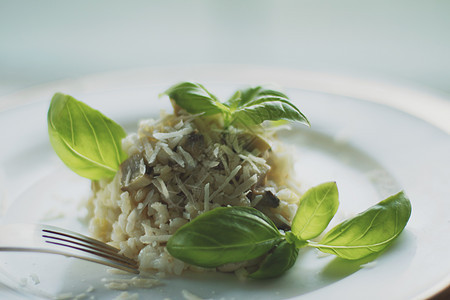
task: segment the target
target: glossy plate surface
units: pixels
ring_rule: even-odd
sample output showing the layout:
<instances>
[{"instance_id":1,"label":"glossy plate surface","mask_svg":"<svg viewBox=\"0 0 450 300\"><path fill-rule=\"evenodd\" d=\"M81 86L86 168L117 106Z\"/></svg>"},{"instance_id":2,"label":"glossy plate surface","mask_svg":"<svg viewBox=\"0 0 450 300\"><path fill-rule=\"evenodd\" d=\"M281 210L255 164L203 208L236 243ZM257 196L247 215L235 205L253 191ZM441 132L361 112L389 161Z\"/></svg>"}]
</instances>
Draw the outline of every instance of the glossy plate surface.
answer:
<instances>
[{"instance_id":1,"label":"glossy plate surface","mask_svg":"<svg viewBox=\"0 0 450 300\"><path fill-rule=\"evenodd\" d=\"M202 83L212 92L225 100L235 89L255 84L277 83L310 120L312 127L293 126L292 130L283 132L281 136L295 153L295 168L304 188L332 179L338 183L341 205L333 223L363 210L392 194L404 190L411 199L413 211L407 228L392 246L374 261L366 263L345 261L330 256L322 257L313 249L301 249L296 265L285 277L266 281L240 281L230 274L191 274L162 280L162 285L147 289L129 287L128 294L138 293L143 299L147 297L179 299L188 293L207 299L284 299L288 298L403 299L424 298L449 285L450 262L448 258L450 223L450 202L448 197L450 177L450 143L448 123L441 116L447 112L450 117L450 104L432 95L406 90L413 100L429 110L422 112L404 106L404 98L396 102L392 95L400 97L405 90L394 89L374 83L366 84L367 91L385 88L376 98L372 92L365 97L358 80L346 79L340 89L332 88L329 77L292 71L255 68L242 66L139 70L99 75L51 84L10 96L27 103L0 113L0 131L3 141L0 150L0 194L1 222L35 222L51 224L86 233L87 229L81 220L84 214L82 202L89 194L89 182L69 172L53 152L47 138L46 115L52 93L59 91L67 93L101 111L131 132L135 131L139 120L158 116L161 109L172 110L168 100L157 95L179 80L194 80ZM131 276L112 274L103 266L68 258L48 255L13 253L0 253L0 295L22 297L93 296L97 299L111 299L124 292L106 288L105 284L120 281Z\"/></svg>"}]
</instances>

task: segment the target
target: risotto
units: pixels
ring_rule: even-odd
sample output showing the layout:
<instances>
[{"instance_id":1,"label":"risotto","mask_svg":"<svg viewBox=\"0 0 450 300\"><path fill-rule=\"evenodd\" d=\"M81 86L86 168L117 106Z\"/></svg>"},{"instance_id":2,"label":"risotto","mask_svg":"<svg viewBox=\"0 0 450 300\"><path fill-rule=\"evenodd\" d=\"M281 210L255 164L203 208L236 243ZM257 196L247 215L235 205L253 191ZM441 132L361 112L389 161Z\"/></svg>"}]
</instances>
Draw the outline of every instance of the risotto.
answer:
<instances>
[{"instance_id":1,"label":"risotto","mask_svg":"<svg viewBox=\"0 0 450 300\"><path fill-rule=\"evenodd\" d=\"M220 206L240 206L253 207L263 212L281 229L289 229L293 217L297 209L300 193L294 177L291 149L287 149L276 137L276 130L272 127L260 127L251 131L239 129L229 125L225 131L218 118L189 114L175 104L174 114L169 114L162 112L160 118L141 121L136 133L130 134L124 139L122 145L128 156L113 179L92 181L92 195L88 201L89 217L89 230L93 236L120 249L124 255L138 260L141 272L151 272L161 274L180 274L186 269L197 270L202 269L187 264L172 257L165 248L167 242L177 229L203 213ZM258 263L253 261L219 267L219 271L234 271L249 264Z\"/></svg>"}]
</instances>

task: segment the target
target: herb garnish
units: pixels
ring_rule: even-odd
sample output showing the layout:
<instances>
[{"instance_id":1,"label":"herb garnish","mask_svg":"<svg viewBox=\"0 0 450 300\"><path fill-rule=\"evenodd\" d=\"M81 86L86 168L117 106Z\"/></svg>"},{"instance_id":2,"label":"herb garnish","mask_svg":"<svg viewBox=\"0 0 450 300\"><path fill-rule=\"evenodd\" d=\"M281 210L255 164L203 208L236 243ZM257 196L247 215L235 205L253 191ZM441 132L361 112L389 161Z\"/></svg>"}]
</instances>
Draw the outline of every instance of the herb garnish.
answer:
<instances>
[{"instance_id":1,"label":"herb garnish","mask_svg":"<svg viewBox=\"0 0 450 300\"><path fill-rule=\"evenodd\" d=\"M115 175L120 164L128 157L121 146L121 140L127 135L122 127L96 110L68 95L57 93L53 97L50 105L47 118L49 137L54 150L63 162L76 173L81 176L93 180L98 180L102 178L110 178Z\"/></svg>"},{"instance_id":2,"label":"herb garnish","mask_svg":"<svg viewBox=\"0 0 450 300\"><path fill-rule=\"evenodd\" d=\"M266 248L259 247L260 240L250 239L246 240L245 248L234 247L244 238L239 234L243 233L247 236L258 235L259 227L253 227L249 221L254 219L258 211L252 208L242 207L235 207L217 208L198 217L193 221L184 225L168 240L167 249L171 255L190 264L213 267L220 266L223 262L222 257L228 254L225 249L231 247L240 254L227 257L227 262L238 262L248 260L257 257L248 249L258 249L257 253L265 252L266 256L258 270L250 274L249 277L260 279L278 276L288 270L294 263L297 258L298 249L307 246L316 248L324 252L333 254L344 259L353 260L360 259L374 253L379 253L392 243L395 238L400 234L408 222L411 212L411 204L407 197L401 192L382 201L358 215L341 223L332 229L318 242L309 241L323 232L336 212L338 204L337 188L335 182L328 182L312 188L305 193L300 200L300 204L293 221L291 231L286 232L277 239L275 233L270 242L278 241L269 251L262 251ZM214 220L220 215L225 217L230 211L234 214L239 214L241 218L230 220L225 227L220 221L217 225ZM208 254L196 252L207 248L212 251ZM180 251L185 243L189 244L188 251ZM203 264L204 256L208 257L208 265ZM217 248L217 254L212 250ZM240 232L235 236L233 232ZM220 236L220 243L216 240Z\"/></svg>"},{"instance_id":3,"label":"herb garnish","mask_svg":"<svg viewBox=\"0 0 450 300\"><path fill-rule=\"evenodd\" d=\"M308 240L316 237L324 231L335 214L339 205L337 185L333 182L329 182L309 189L300 200L300 203L295 216L292 222L292 232L299 240Z\"/></svg>"},{"instance_id":4,"label":"herb garnish","mask_svg":"<svg viewBox=\"0 0 450 300\"><path fill-rule=\"evenodd\" d=\"M402 231L408 222L411 212L411 203L403 192L393 195L351 219L345 221L331 229L319 242L311 241L324 231L335 214L339 204L336 182L328 182L309 189L302 197L291 227L291 231L283 232L279 231L270 219L258 210L248 207L219 207L203 214L178 229L167 243L167 249L171 255L190 264L206 267L215 267L228 263L239 262L265 256L258 269L248 275L252 278L258 279L278 277L294 265L300 248L309 246L345 259L355 260L383 251ZM56 93L52 99L48 113L48 130L51 143L56 153L68 167L81 176L94 180L113 177L127 156L121 145L121 140L127 135L121 126L94 109L68 95ZM237 91L227 102L221 102L201 85L196 83L184 82L173 86L165 92L175 103L189 113L200 114L205 116L218 114L223 117L225 128L232 125L247 127L258 125L267 120L272 121L284 120L300 122L309 126L308 120L289 100L283 93L259 87L250 88Z\"/></svg>"},{"instance_id":5,"label":"herb garnish","mask_svg":"<svg viewBox=\"0 0 450 300\"><path fill-rule=\"evenodd\" d=\"M325 235L319 243L312 243L309 245L315 247L324 252L335 254L341 258L353 260L362 258L368 255L375 253L380 252L390 245L393 240L400 234L408 222L411 212L411 204L403 192L401 192L382 201L376 205L356 216L336 226Z\"/></svg>"},{"instance_id":6,"label":"herb garnish","mask_svg":"<svg viewBox=\"0 0 450 300\"><path fill-rule=\"evenodd\" d=\"M307 119L295 105L291 103L286 95L280 92L264 88L260 86L237 91L228 101L222 102L202 85L197 83L187 82L182 82L171 87L163 93L169 96L178 105L189 113L196 114L202 113L204 116L216 114L222 114L226 128L230 125L245 126L258 125L265 121L275 121L280 120L297 121L309 126L309 122Z\"/></svg>"},{"instance_id":7,"label":"herb garnish","mask_svg":"<svg viewBox=\"0 0 450 300\"><path fill-rule=\"evenodd\" d=\"M201 215L189 222L189 226L182 227L176 231L175 238L170 239L167 244L167 248L173 256L192 264L204 267L216 267L228 263L237 262L246 260L256 258L268 252L283 239L282 235L270 219L261 212L255 209L248 207L220 207Z\"/></svg>"}]
</instances>

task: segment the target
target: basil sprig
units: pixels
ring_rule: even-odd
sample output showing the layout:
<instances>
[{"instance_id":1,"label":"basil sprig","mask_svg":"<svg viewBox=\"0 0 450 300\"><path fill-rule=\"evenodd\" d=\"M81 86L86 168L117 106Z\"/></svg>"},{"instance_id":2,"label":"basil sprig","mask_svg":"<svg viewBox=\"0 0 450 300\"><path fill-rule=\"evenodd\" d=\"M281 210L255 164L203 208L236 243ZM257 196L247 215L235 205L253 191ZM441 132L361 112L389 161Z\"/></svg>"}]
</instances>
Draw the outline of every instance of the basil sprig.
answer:
<instances>
[{"instance_id":1,"label":"basil sprig","mask_svg":"<svg viewBox=\"0 0 450 300\"><path fill-rule=\"evenodd\" d=\"M206 267L216 267L228 263L238 262L256 258L266 253L270 250L282 240L282 235L270 219L258 210L247 207L220 207L201 215L179 229L169 240L167 244L167 249L171 255L191 264Z\"/></svg>"},{"instance_id":2,"label":"basil sprig","mask_svg":"<svg viewBox=\"0 0 450 300\"><path fill-rule=\"evenodd\" d=\"M329 231L319 243L309 240L318 236L324 231L335 214L339 204L337 187L335 182L327 182L312 188L305 193L300 200L300 204L292 223L291 231L282 233L275 229L273 224L261 213L254 208L242 207L223 207L207 212L181 227L169 240L167 249L171 255L190 264L208 267L216 267L229 262L239 262L265 256L258 269L248 276L257 279L270 278L279 276L293 266L297 258L299 249L307 246L316 248L324 252L334 254L344 259L354 260L362 258L374 253L379 253L389 246L402 231L408 222L411 212L411 203L402 191L382 201L358 215L341 223Z\"/></svg>"},{"instance_id":3,"label":"basil sprig","mask_svg":"<svg viewBox=\"0 0 450 300\"><path fill-rule=\"evenodd\" d=\"M103 178L110 178L115 175L121 163L125 160L127 156L121 146L121 140L127 135L122 127L96 110L68 95L57 93L53 96L49 109L47 118L49 138L54 150L63 162L76 173L83 177L93 180L97 180Z\"/></svg>"},{"instance_id":4,"label":"basil sprig","mask_svg":"<svg viewBox=\"0 0 450 300\"><path fill-rule=\"evenodd\" d=\"M309 244L324 252L337 255L342 258L352 260L359 259L374 253L380 252L390 245L393 240L400 234L406 225L409 219L411 211L411 205L403 191L384 200L362 213L338 225L328 232L318 244Z\"/></svg>"},{"instance_id":5,"label":"basil sprig","mask_svg":"<svg viewBox=\"0 0 450 300\"><path fill-rule=\"evenodd\" d=\"M224 102L219 101L218 98L211 93L198 83L182 82L171 87L163 93L169 96L175 103L188 112L194 114L202 113L205 115L222 114L226 127L230 125L247 126L258 125L265 121L276 121L281 120L296 121L309 126L309 121L295 105L291 103L286 95L280 92L264 88L260 86L237 91L231 98Z\"/></svg>"}]
</instances>

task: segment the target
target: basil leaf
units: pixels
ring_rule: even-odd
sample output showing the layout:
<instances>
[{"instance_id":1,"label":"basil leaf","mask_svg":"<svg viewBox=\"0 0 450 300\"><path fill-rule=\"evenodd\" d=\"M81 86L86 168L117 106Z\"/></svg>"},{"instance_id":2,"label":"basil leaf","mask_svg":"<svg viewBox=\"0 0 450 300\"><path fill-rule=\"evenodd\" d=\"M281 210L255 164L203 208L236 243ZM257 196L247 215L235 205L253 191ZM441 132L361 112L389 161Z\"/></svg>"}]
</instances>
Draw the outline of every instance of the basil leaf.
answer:
<instances>
[{"instance_id":1,"label":"basil leaf","mask_svg":"<svg viewBox=\"0 0 450 300\"><path fill-rule=\"evenodd\" d=\"M293 220L291 228L293 234L301 240L306 240L314 238L321 234L326 228L338 209L339 204L338 195L338 190L335 182L327 182L329 183L324 183L310 189L301 197L299 206Z\"/></svg>"},{"instance_id":2,"label":"basil leaf","mask_svg":"<svg viewBox=\"0 0 450 300\"><path fill-rule=\"evenodd\" d=\"M230 108L235 109L243 106L247 103L255 99L258 95L262 89L262 87L258 86L257 87L249 88L242 90L237 91L226 103Z\"/></svg>"},{"instance_id":3,"label":"basil leaf","mask_svg":"<svg viewBox=\"0 0 450 300\"><path fill-rule=\"evenodd\" d=\"M183 82L175 85L171 87L163 93L169 96L178 105L184 109L188 112L193 114L204 113L204 115L209 115L226 112L228 108L220 102L217 98L204 88L201 84L188 82Z\"/></svg>"},{"instance_id":4,"label":"basil leaf","mask_svg":"<svg viewBox=\"0 0 450 300\"><path fill-rule=\"evenodd\" d=\"M264 121L275 121L279 120L298 121L309 126L309 122L296 106L291 103L286 95L280 92L264 89L260 86L236 91L229 100L223 103L220 101L203 86L201 84L189 82L182 82L171 87L163 93L169 96L176 104L190 113L195 114L202 114L206 116L217 114L222 114L225 128L234 122L241 125L246 126L258 125Z\"/></svg>"},{"instance_id":5,"label":"basil leaf","mask_svg":"<svg viewBox=\"0 0 450 300\"><path fill-rule=\"evenodd\" d=\"M297 249L295 245L290 243L286 241L281 241L275 248L272 252L268 254L261 264L258 270L248 275L250 278L259 279L266 279L278 277L280 276L289 269L293 266L297 258L299 250Z\"/></svg>"},{"instance_id":6,"label":"basil leaf","mask_svg":"<svg viewBox=\"0 0 450 300\"><path fill-rule=\"evenodd\" d=\"M121 140L127 135L122 127L96 110L70 96L59 93L56 93L53 97L50 105L47 118L49 137L52 145L56 153L67 166L81 176L94 180L113 177L119 168L119 165L128 157L121 147Z\"/></svg>"},{"instance_id":7,"label":"basil leaf","mask_svg":"<svg viewBox=\"0 0 450 300\"><path fill-rule=\"evenodd\" d=\"M178 229L174 235L169 239L166 248L172 256L190 264L205 267L216 267L227 263L238 262L256 258L266 253L270 250L283 239L281 234L271 220L258 210L247 207L219 207L203 214Z\"/></svg>"},{"instance_id":8,"label":"basil leaf","mask_svg":"<svg viewBox=\"0 0 450 300\"><path fill-rule=\"evenodd\" d=\"M411 212L411 203L404 193L400 192L384 200L362 213L338 225L325 235L319 244L314 244L310 243L309 246L315 247L324 252L334 254L342 258L352 260L359 259L374 253L380 252L390 245L395 238L400 234L408 222Z\"/></svg>"},{"instance_id":9,"label":"basil leaf","mask_svg":"<svg viewBox=\"0 0 450 300\"><path fill-rule=\"evenodd\" d=\"M268 120L272 121L281 120L297 121L309 126L309 122L296 106L290 102L287 96L280 92L269 90L258 89L256 90L249 91L247 98L242 97L243 100L239 103L239 107L233 112L233 118L239 123L251 125L256 125Z\"/></svg>"}]
</instances>

